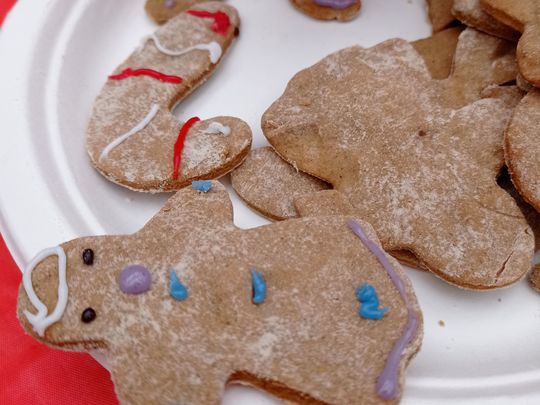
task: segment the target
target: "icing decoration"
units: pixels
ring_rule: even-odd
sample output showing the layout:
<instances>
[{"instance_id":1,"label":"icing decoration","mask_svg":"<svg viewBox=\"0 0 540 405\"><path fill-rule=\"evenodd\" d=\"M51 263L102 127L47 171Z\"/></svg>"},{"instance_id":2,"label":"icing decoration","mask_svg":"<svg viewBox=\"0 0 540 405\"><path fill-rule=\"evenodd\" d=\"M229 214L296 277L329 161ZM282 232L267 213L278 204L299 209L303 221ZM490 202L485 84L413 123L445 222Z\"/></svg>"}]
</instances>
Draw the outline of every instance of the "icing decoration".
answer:
<instances>
[{"instance_id":1,"label":"icing decoration","mask_svg":"<svg viewBox=\"0 0 540 405\"><path fill-rule=\"evenodd\" d=\"M417 329L419 320L417 314L412 307L407 295L403 281L393 268L385 254L381 248L368 238L360 224L353 220L348 220L347 225L370 251L384 268L392 282L398 291L408 310L408 318L403 333L394 345L386 361L385 366L377 381L376 387L378 396L384 400L391 400L396 399L399 393L399 366L400 358L405 348L412 340Z\"/></svg>"},{"instance_id":2,"label":"icing decoration","mask_svg":"<svg viewBox=\"0 0 540 405\"><path fill-rule=\"evenodd\" d=\"M24 314L32 326L34 330L39 336L43 337L46 329L51 325L61 319L67 305L68 293L68 288L66 278L66 255L62 247L58 246L52 248L46 249L37 254L32 260L23 273L23 286L30 301L34 307L38 310L37 314L33 314L25 310ZM56 307L52 313L48 316L48 309L35 293L32 283L32 273L35 268L40 262L48 257L55 255L58 257L58 290L57 295L58 297Z\"/></svg>"},{"instance_id":3,"label":"icing decoration","mask_svg":"<svg viewBox=\"0 0 540 405\"><path fill-rule=\"evenodd\" d=\"M81 321L84 323L90 323L95 320L96 316L96 314L95 310L91 308L88 308L84 310L81 316Z\"/></svg>"},{"instance_id":4,"label":"icing decoration","mask_svg":"<svg viewBox=\"0 0 540 405\"><path fill-rule=\"evenodd\" d=\"M157 49L164 54L170 56L180 56L188 53L194 50L204 50L209 52L209 57L212 64L217 63L221 57L222 53L222 49L220 45L216 42L212 41L208 43L198 44L178 51L170 50L164 47L157 36L154 34L148 38L153 41Z\"/></svg>"},{"instance_id":5,"label":"icing decoration","mask_svg":"<svg viewBox=\"0 0 540 405\"><path fill-rule=\"evenodd\" d=\"M226 35L228 30L230 26L230 20L228 15L222 11L212 12L201 10L188 10L185 12L195 17L204 18L210 18L214 20L211 28L215 32L221 35Z\"/></svg>"},{"instance_id":6,"label":"icing decoration","mask_svg":"<svg viewBox=\"0 0 540 405\"><path fill-rule=\"evenodd\" d=\"M83 263L86 265L90 266L93 265L94 257L94 253L92 249L85 249L82 254Z\"/></svg>"},{"instance_id":7,"label":"icing decoration","mask_svg":"<svg viewBox=\"0 0 540 405\"><path fill-rule=\"evenodd\" d=\"M265 280L261 273L254 270L253 269L251 273L252 277L252 283L253 297L252 299L253 303L257 305L261 304L265 301L267 288Z\"/></svg>"},{"instance_id":8,"label":"icing decoration","mask_svg":"<svg viewBox=\"0 0 540 405\"><path fill-rule=\"evenodd\" d=\"M325 7L329 7L334 9L341 10L351 6L356 3L357 3L357 0L314 0L314 4Z\"/></svg>"},{"instance_id":9,"label":"icing decoration","mask_svg":"<svg viewBox=\"0 0 540 405\"><path fill-rule=\"evenodd\" d=\"M213 185L211 181L205 180L194 180L196 181L192 181L192 188L198 191L206 193L211 189Z\"/></svg>"},{"instance_id":10,"label":"icing decoration","mask_svg":"<svg viewBox=\"0 0 540 405\"><path fill-rule=\"evenodd\" d=\"M184 146L185 140L190 129L196 122L200 121L200 118L196 117L192 117L187 121L184 124L181 128L176 142L174 146L173 167L173 173L172 177L174 181L178 179L179 170L181 161L181 157Z\"/></svg>"},{"instance_id":11,"label":"icing decoration","mask_svg":"<svg viewBox=\"0 0 540 405\"><path fill-rule=\"evenodd\" d=\"M159 104L153 104L148 114L134 127L130 130L124 134L118 137L106 146L103 150L100 156L99 160L103 160L109 155L110 151L122 143L130 137L140 131L144 129L153 119L159 110Z\"/></svg>"},{"instance_id":12,"label":"icing decoration","mask_svg":"<svg viewBox=\"0 0 540 405\"><path fill-rule=\"evenodd\" d=\"M231 131L230 127L224 125L218 122L211 122L208 127L204 132L207 134L222 134L226 136L230 135Z\"/></svg>"},{"instance_id":13,"label":"icing decoration","mask_svg":"<svg viewBox=\"0 0 540 405\"><path fill-rule=\"evenodd\" d=\"M175 7L176 5L176 1L174 0L164 0L164 7L170 9Z\"/></svg>"},{"instance_id":14,"label":"icing decoration","mask_svg":"<svg viewBox=\"0 0 540 405\"><path fill-rule=\"evenodd\" d=\"M359 311L359 315L363 318L373 320L379 320L388 312L388 308L379 309L379 300L375 289L371 284L365 283L357 289L356 292L356 297L361 303Z\"/></svg>"},{"instance_id":15,"label":"icing decoration","mask_svg":"<svg viewBox=\"0 0 540 405\"><path fill-rule=\"evenodd\" d=\"M182 83L183 79L179 76L169 75L164 74L155 70L144 68L140 69L136 69L126 68L121 73L114 75L107 76L109 80L122 80L126 79L130 77L147 76L163 82L170 83L178 84Z\"/></svg>"},{"instance_id":16,"label":"icing decoration","mask_svg":"<svg viewBox=\"0 0 540 405\"><path fill-rule=\"evenodd\" d=\"M118 283L121 291L127 294L140 294L148 291L151 286L152 277L148 269L142 265L137 264L127 266L119 275Z\"/></svg>"},{"instance_id":17,"label":"icing decoration","mask_svg":"<svg viewBox=\"0 0 540 405\"><path fill-rule=\"evenodd\" d=\"M176 300L181 301L185 301L188 297L188 290L180 281L174 270L171 270L170 275L169 291L171 296Z\"/></svg>"}]
</instances>

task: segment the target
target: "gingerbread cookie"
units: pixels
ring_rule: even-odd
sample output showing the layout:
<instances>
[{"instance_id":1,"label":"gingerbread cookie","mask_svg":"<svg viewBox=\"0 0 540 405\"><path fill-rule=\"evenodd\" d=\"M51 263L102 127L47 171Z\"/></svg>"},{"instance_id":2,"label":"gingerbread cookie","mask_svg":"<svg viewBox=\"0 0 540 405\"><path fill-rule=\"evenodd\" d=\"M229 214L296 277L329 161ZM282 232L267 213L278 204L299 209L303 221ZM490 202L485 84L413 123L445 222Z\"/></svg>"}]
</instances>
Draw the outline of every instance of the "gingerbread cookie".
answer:
<instances>
[{"instance_id":1,"label":"gingerbread cookie","mask_svg":"<svg viewBox=\"0 0 540 405\"><path fill-rule=\"evenodd\" d=\"M238 194L249 206L271 219L278 220L297 217L298 215L293 203L296 198L306 194L310 194L330 188L328 184L307 174L299 172L292 166L283 160L268 146L251 151L243 164L231 173L232 186Z\"/></svg>"},{"instance_id":2,"label":"gingerbread cookie","mask_svg":"<svg viewBox=\"0 0 540 405\"><path fill-rule=\"evenodd\" d=\"M172 18L197 4L202 3L209 0L146 0L145 10L150 18L159 24L163 24Z\"/></svg>"},{"instance_id":3,"label":"gingerbread cookie","mask_svg":"<svg viewBox=\"0 0 540 405\"><path fill-rule=\"evenodd\" d=\"M433 81L421 58L405 40L391 40L369 49L348 48L329 56L314 66L299 73L292 79L284 93L264 114L262 124L265 135L279 155L302 171L328 182L348 199L356 214L373 225L387 251L408 251L423 266L448 282L464 288L491 289L506 286L520 279L526 274L533 253L534 237L523 215L512 198L496 184L496 178L504 163L502 145L504 130L519 96L516 88L490 88L491 97L479 100L486 91L485 86L500 80L505 81L511 57L486 50L502 41L468 29L461 34L452 76L443 81ZM482 52L471 56L470 44L475 41L483 41ZM467 85L468 74L477 76ZM483 67L480 72L468 63Z\"/></svg>"},{"instance_id":4,"label":"gingerbread cookie","mask_svg":"<svg viewBox=\"0 0 540 405\"><path fill-rule=\"evenodd\" d=\"M231 202L224 187L216 181L197 186L201 191L185 188L177 193L143 229L131 236L105 236L80 238L41 252L25 270L18 303L18 314L23 327L39 341L55 348L84 351L99 348L107 354L118 399L125 404L218 404L227 382L254 386L290 403L307 404L397 404L402 392L405 368L420 347L423 327L422 316L410 282L400 265L382 250L371 226L352 217L334 216L298 219L242 231L233 225Z\"/></svg>"},{"instance_id":5,"label":"gingerbread cookie","mask_svg":"<svg viewBox=\"0 0 540 405\"><path fill-rule=\"evenodd\" d=\"M536 0L522 0L518 1L500 0L480 0L482 8L489 14L501 22L522 33L517 49L517 59L520 72L526 80L536 86L540 86L540 3Z\"/></svg>"},{"instance_id":6,"label":"gingerbread cookie","mask_svg":"<svg viewBox=\"0 0 540 405\"><path fill-rule=\"evenodd\" d=\"M442 30L448 27L454 23L455 19L452 13L453 0L427 0L428 15L432 25L433 32L437 32Z\"/></svg>"},{"instance_id":7,"label":"gingerbread cookie","mask_svg":"<svg viewBox=\"0 0 540 405\"><path fill-rule=\"evenodd\" d=\"M361 7L361 0L291 0L291 3L298 9L314 18L322 20L331 20L348 21L356 17L360 11Z\"/></svg>"},{"instance_id":8,"label":"gingerbread cookie","mask_svg":"<svg viewBox=\"0 0 540 405\"><path fill-rule=\"evenodd\" d=\"M520 34L512 28L500 22L482 10L480 4L480 0L454 0L452 11L453 15L464 24L494 36L514 41L518 40Z\"/></svg>"},{"instance_id":9,"label":"gingerbread cookie","mask_svg":"<svg viewBox=\"0 0 540 405\"><path fill-rule=\"evenodd\" d=\"M234 8L219 2L209 2L200 4L172 19L144 42L109 78L95 102L86 137L86 146L92 162L98 171L111 181L134 190L156 192L176 190L188 184L194 179L216 178L229 172L241 163L249 151L251 143L251 130L245 122L233 117L218 117L202 121L194 117L182 123L175 118L171 110L208 78L232 43L239 23L238 14Z\"/></svg>"},{"instance_id":10,"label":"gingerbread cookie","mask_svg":"<svg viewBox=\"0 0 540 405\"><path fill-rule=\"evenodd\" d=\"M506 162L514 184L516 188L526 201L532 205L540 213L540 135L537 130L540 124L540 90L534 89L527 94L516 108L514 114L506 132L505 143L505 152Z\"/></svg>"},{"instance_id":11,"label":"gingerbread cookie","mask_svg":"<svg viewBox=\"0 0 540 405\"><path fill-rule=\"evenodd\" d=\"M429 38L413 42L413 46L423 58L433 78L446 78L451 70L455 52L455 63L453 75L445 81L440 82L446 89L447 96L453 94L454 104L458 101L465 104L486 96L488 92L510 93L509 105L515 105L514 97L519 95L514 88L500 88L491 86L505 83L515 77L516 71L513 49L508 42L469 29L461 35L457 49L455 45L460 28L453 28L440 32ZM242 199L253 208L272 219L285 219L297 216L293 201L299 196L310 194L317 188L329 188L320 180L292 168L288 163L274 155L268 148L261 152L253 151L247 157L245 163L232 173L233 186ZM500 99L503 94L497 94Z\"/></svg>"}]
</instances>

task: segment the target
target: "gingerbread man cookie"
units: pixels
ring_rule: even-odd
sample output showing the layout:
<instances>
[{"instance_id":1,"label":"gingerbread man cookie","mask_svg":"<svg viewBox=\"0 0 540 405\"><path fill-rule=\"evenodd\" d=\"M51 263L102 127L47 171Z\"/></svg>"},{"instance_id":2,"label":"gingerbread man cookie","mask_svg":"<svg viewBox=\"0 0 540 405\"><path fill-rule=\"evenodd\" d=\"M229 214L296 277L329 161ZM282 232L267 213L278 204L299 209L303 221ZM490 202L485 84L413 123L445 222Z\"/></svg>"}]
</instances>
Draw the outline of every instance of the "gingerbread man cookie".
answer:
<instances>
[{"instance_id":1,"label":"gingerbread man cookie","mask_svg":"<svg viewBox=\"0 0 540 405\"><path fill-rule=\"evenodd\" d=\"M427 0L428 15L432 25L433 32L437 32L442 30L448 27L454 23L455 19L452 13L453 0Z\"/></svg>"},{"instance_id":2,"label":"gingerbread man cookie","mask_svg":"<svg viewBox=\"0 0 540 405\"><path fill-rule=\"evenodd\" d=\"M193 179L216 178L229 172L241 163L249 151L251 143L251 130L245 122L233 117L218 117L202 121L196 116L181 123L172 114L171 110L209 77L233 42L239 22L238 14L234 8L219 2L210 2L200 4L175 17L146 40L108 79L95 102L86 137L86 146L92 162L98 171L111 181L134 190L156 192L176 190L190 183Z\"/></svg>"},{"instance_id":3,"label":"gingerbread man cookie","mask_svg":"<svg viewBox=\"0 0 540 405\"><path fill-rule=\"evenodd\" d=\"M506 286L519 280L526 274L534 250L534 236L523 215L512 198L496 184L496 178L504 163L502 146L505 127L519 98L518 90L509 87L484 89L498 77L501 81L511 59L505 56L494 61L491 53L474 55L473 63L487 64L488 72L479 72L465 64L468 46L458 46L453 74L444 81L432 80L421 58L407 41L395 39L368 49L354 47L345 49L327 57L317 64L299 73L292 79L284 93L265 113L262 120L263 131L278 154L300 170L328 182L348 199L356 215L373 224L386 251L409 251L422 266L448 282L464 288L485 290ZM484 37L487 43L501 40L467 29L460 35L464 45ZM467 86L461 78L471 77L467 73L481 75ZM505 72L500 78L498 68ZM484 94L491 97L478 100Z\"/></svg>"},{"instance_id":4,"label":"gingerbread man cookie","mask_svg":"<svg viewBox=\"0 0 540 405\"><path fill-rule=\"evenodd\" d=\"M505 141L505 158L514 184L522 197L538 211L540 212L540 137L538 130L540 123L540 90L534 89L527 94L516 108L511 121L506 132Z\"/></svg>"},{"instance_id":5,"label":"gingerbread man cookie","mask_svg":"<svg viewBox=\"0 0 540 405\"><path fill-rule=\"evenodd\" d=\"M518 43L517 52L517 59L520 71L525 80L536 86L540 86L540 3L536 0L521 0L517 1L501 0L480 0L482 8L489 14L503 23L522 33Z\"/></svg>"},{"instance_id":6,"label":"gingerbread man cookie","mask_svg":"<svg viewBox=\"0 0 540 405\"><path fill-rule=\"evenodd\" d=\"M179 191L143 229L131 236L105 236L80 238L41 252L25 270L18 303L18 315L24 328L39 341L59 349L84 351L99 348L107 354L117 395L122 404L219 404L227 382L254 386L290 403L305 404L397 404L403 388L405 368L420 347L422 336L422 316L409 280L400 265L382 250L371 226L353 217L333 216L298 219L242 231L233 225L231 202L224 187L218 181Z\"/></svg>"},{"instance_id":7,"label":"gingerbread man cookie","mask_svg":"<svg viewBox=\"0 0 540 405\"><path fill-rule=\"evenodd\" d=\"M497 84L503 84L515 78L516 70L514 52L510 43L469 29L460 35L461 30L456 27L439 32L428 38L412 42L413 47L423 58L433 79L449 79L439 82L446 87L447 95L455 95L453 103L469 103L486 96L486 91L508 91L493 86ZM311 193L316 189L325 189L330 187L320 180L294 169L284 160L275 156L270 149L252 151L243 165L232 173L232 185L243 200L253 208L272 219L283 219L298 216L294 206L294 201L297 197ZM515 92L512 88L510 103L515 106L513 98ZM448 78L454 58L455 62L452 75Z\"/></svg>"},{"instance_id":8,"label":"gingerbread man cookie","mask_svg":"<svg viewBox=\"0 0 540 405\"><path fill-rule=\"evenodd\" d=\"M361 7L361 0L291 0L291 2L295 7L314 18L322 20L331 20L348 21L356 17L360 11Z\"/></svg>"},{"instance_id":9,"label":"gingerbread man cookie","mask_svg":"<svg viewBox=\"0 0 540 405\"><path fill-rule=\"evenodd\" d=\"M540 263L537 263L533 268L529 276L529 281L532 288L539 292L540 292Z\"/></svg>"}]
</instances>

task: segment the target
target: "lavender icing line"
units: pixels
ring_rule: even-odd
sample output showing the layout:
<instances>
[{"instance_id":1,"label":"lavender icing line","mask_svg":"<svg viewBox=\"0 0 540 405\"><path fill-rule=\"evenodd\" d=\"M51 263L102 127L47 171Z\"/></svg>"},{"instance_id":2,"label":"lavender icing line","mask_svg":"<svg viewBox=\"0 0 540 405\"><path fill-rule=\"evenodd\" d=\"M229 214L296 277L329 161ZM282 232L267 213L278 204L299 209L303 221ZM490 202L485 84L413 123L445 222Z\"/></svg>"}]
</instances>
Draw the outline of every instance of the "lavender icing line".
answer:
<instances>
[{"instance_id":1,"label":"lavender icing line","mask_svg":"<svg viewBox=\"0 0 540 405\"><path fill-rule=\"evenodd\" d=\"M351 6L357 2L357 0L314 0L314 4L325 7L329 7L334 9L341 10Z\"/></svg>"},{"instance_id":2,"label":"lavender icing line","mask_svg":"<svg viewBox=\"0 0 540 405\"><path fill-rule=\"evenodd\" d=\"M398 291L408 310L408 318L403 333L394 345L386 361L385 366L377 381L376 387L378 396L384 400L391 400L396 398L399 393L399 364L402 353L413 338L418 326L418 316L410 304L403 281L393 268L384 252L380 247L370 240L359 223L351 219L347 220L348 227L359 237L362 242L371 252L385 269L388 275Z\"/></svg>"}]
</instances>

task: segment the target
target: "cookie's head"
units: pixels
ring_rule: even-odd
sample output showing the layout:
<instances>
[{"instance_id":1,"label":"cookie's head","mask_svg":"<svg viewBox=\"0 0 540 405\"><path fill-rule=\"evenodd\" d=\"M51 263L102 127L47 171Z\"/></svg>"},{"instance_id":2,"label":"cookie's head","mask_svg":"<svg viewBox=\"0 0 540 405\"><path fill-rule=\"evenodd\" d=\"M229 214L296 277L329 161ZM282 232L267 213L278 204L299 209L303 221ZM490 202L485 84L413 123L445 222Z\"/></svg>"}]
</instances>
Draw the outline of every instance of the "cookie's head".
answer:
<instances>
[{"instance_id":1,"label":"cookie's head","mask_svg":"<svg viewBox=\"0 0 540 405\"><path fill-rule=\"evenodd\" d=\"M25 270L18 300L18 316L25 330L38 339L49 345L66 348L78 348L91 349L107 347L107 334L115 324L113 299L118 295L118 287L115 279L118 277L118 264L112 255L119 244L119 237L94 237L74 240L53 248L43 250L30 263Z\"/></svg>"}]
</instances>

